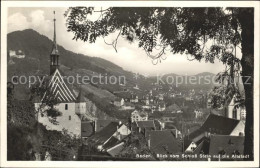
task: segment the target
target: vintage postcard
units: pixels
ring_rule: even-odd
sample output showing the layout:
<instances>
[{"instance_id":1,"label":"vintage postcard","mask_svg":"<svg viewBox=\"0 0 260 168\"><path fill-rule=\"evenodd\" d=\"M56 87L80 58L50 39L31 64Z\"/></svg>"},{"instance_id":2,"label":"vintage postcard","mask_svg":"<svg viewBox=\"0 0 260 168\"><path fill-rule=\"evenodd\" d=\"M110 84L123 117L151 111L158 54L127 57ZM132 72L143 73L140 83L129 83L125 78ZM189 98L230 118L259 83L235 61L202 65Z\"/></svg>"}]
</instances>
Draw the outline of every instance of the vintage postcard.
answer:
<instances>
[{"instance_id":1,"label":"vintage postcard","mask_svg":"<svg viewBox=\"0 0 260 168\"><path fill-rule=\"evenodd\" d=\"M190 167L191 163L194 167L259 167L259 5L259 1L225 1L221 2L211 1L50 1L2 1L1 6L1 153L1 167L164 167Z\"/></svg>"}]
</instances>

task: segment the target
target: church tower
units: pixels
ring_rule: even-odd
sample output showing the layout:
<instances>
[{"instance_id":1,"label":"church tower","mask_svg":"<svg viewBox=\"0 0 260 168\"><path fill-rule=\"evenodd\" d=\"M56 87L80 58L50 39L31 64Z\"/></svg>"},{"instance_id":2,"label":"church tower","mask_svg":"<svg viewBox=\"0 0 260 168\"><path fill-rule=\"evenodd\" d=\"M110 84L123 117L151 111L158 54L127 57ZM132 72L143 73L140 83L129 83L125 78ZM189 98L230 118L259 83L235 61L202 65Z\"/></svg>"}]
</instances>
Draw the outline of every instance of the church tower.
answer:
<instances>
[{"instance_id":1,"label":"church tower","mask_svg":"<svg viewBox=\"0 0 260 168\"><path fill-rule=\"evenodd\" d=\"M53 45L52 50L50 56L50 75L52 75L55 71L55 70L59 68L59 54L56 41L56 27L55 10L54 13L54 20L53 18L54 24L54 30Z\"/></svg>"}]
</instances>

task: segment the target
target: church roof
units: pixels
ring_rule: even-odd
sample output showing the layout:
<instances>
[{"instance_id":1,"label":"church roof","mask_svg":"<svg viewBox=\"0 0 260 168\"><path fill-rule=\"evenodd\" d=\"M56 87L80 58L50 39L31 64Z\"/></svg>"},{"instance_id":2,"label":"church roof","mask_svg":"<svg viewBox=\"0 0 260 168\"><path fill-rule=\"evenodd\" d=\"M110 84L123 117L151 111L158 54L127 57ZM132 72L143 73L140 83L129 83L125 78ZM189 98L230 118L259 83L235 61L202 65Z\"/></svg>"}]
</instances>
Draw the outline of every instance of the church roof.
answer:
<instances>
[{"instance_id":1,"label":"church roof","mask_svg":"<svg viewBox=\"0 0 260 168\"><path fill-rule=\"evenodd\" d=\"M42 99L42 101L49 98L50 96L59 102L74 102L76 101L76 97L73 91L68 86L67 82L64 82L67 80L64 80L59 70L60 69L56 69L51 78L49 81L48 85L48 89L45 93Z\"/></svg>"}]
</instances>

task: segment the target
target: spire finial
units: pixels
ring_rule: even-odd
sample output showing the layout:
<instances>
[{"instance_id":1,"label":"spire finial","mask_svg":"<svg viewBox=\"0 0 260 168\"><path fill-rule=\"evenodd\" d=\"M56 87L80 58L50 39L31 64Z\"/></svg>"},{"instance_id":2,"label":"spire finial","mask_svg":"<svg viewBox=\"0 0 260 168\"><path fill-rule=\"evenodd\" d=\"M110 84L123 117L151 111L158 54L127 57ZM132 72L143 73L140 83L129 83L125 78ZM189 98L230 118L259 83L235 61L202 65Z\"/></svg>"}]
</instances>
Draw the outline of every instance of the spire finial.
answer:
<instances>
[{"instance_id":1,"label":"spire finial","mask_svg":"<svg viewBox=\"0 0 260 168\"><path fill-rule=\"evenodd\" d=\"M56 38L56 24L55 11L53 11L54 17L53 21L54 23L54 32L53 41L53 45L52 54L58 55L58 52Z\"/></svg>"}]
</instances>

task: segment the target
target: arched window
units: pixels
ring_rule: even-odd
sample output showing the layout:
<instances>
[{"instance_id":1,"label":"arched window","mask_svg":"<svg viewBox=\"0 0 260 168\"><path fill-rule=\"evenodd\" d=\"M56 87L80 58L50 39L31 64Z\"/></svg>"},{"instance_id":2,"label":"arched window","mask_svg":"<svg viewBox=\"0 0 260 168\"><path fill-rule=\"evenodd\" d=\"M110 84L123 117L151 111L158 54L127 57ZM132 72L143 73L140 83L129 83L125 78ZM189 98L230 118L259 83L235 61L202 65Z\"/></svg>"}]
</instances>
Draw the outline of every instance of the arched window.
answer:
<instances>
[{"instance_id":1,"label":"arched window","mask_svg":"<svg viewBox=\"0 0 260 168\"><path fill-rule=\"evenodd\" d=\"M71 116L69 116L69 120L71 120Z\"/></svg>"}]
</instances>

